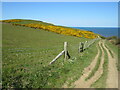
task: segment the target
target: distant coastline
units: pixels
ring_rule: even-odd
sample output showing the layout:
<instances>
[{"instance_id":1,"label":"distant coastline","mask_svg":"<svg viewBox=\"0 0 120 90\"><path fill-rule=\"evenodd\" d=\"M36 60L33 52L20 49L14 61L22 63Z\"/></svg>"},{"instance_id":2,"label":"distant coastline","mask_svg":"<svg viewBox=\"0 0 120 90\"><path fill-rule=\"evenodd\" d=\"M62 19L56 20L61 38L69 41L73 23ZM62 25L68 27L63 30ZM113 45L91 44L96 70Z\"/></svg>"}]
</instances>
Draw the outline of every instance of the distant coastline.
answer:
<instances>
[{"instance_id":1,"label":"distant coastline","mask_svg":"<svg viewBox=\"0 0 120 90\"><path fill-rule=\"evenodd\" d=\"M116 36L118 37L119 36L118 33L118 27L71 27L74 28L81 29L91 31L95 33L99 34L105 37Z\"/></svg>"}]
</instances>

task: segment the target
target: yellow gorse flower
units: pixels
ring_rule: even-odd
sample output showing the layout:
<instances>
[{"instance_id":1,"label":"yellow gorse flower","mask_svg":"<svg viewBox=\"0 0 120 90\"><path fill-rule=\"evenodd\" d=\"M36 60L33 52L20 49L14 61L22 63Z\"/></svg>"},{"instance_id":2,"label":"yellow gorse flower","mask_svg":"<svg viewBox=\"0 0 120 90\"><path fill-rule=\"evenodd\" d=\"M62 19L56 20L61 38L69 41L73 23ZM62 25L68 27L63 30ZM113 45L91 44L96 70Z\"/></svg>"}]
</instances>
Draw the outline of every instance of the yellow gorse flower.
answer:
<instances>
[{"instance_id":1,"label":"yellow gorse flower","mask_svg":"<svg viewBox=\"0 0 120 90\"><path fill-rule=\"evenodd\" d=\"M89 38L93 39L99 37L94 33L89 31L85 31L78 29L64 27L60 26L50 25L38 24L34 23L26 24L19 24L13 23L13 25L25 26L28 27L41 29L54 32L60 34L68 35L72 36L81 37ZM13 19L15 20L3 20L3 22L8 22L6 23L15 22L21 22L21 20L17 20Z\"/></svg>"}]
</instances>

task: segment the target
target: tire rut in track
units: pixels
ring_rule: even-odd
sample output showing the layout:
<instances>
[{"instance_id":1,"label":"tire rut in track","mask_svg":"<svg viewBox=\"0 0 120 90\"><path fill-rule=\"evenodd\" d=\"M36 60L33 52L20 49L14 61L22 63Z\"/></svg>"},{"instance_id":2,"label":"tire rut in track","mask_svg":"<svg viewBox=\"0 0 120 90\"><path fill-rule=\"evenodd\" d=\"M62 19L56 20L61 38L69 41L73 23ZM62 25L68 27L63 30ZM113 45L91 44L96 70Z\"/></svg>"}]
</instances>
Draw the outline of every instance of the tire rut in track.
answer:
<instances>
[{"instance_id":1,"label":"tire rut in track","mask_svg":"<svg viewBox=\"0 0 120 90\"><path fill-rule=\"evenodd\" d=\"M98 48L98 53L95 58L90 65L86 68L85 67L84 74L80 77L81 78L76 81L75 81L74 85L75 83L75 88L90 88L91 85L100 78L103 72L104 56L104 52L102 46L100 45L101 41L100 43L99 41L99 46L102 52L101 61L98 69L95 73L94 76L89 79L90 80L85 81L85 79L92 71L95 67L96 63L97 63L100 51ZM92 69L89 69L90 68Z\"/></svg>"},{"instance_id":2,"label":"tire rut in track","mask_svg":"<svg viewBox=\"0 0 120 90\"><path fill-rule=\"evenodd\" d=\"M106 49L107 47L113 56L112 58L116 59L115 60L116 66L117 68L118 61L118 57L111 49L108 45L104 45L106 46Z\"/></svg>"}]
</instances>

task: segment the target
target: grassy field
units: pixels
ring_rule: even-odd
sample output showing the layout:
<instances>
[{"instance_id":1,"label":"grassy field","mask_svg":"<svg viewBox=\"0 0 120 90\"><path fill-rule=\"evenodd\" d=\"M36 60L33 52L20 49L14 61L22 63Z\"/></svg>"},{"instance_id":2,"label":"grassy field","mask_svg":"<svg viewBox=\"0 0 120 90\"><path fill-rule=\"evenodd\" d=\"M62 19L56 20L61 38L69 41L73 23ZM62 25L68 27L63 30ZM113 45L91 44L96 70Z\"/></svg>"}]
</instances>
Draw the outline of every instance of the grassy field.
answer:
<instances>
[{"instance_id":1,"label":"grassy field","mask_svg":"<svg viewBox=\"0 0 120 90\"><path fill-rule=\"evenodd\" d=\"M96 54L97 49L94 47L96 47L96 43L95 43L89 48L82 53L78 53L78 48L79 42L86 41L86 40L90 40L92 39L80 38L71 36L67 36L54 33L38 29L35 29L27 27L18 26L14 26L10 24L3 24L3 32L2 30L3 38L3 54L2 59L3 57L2 66L3 75L2 80L3 88L39 88L62 87L62 86L66 81L71 82L72 82L79 78L82 73L83 68L89 65L91 61L94 57ZM63 49L63 44L66 40L68 43L68 48L71 58L68 60L64 61L64 57L63 56L57 60L54 64L50 66L48 65L51 60L55 58L56 55L60 53Z\"/></svg>"}]
</instances>

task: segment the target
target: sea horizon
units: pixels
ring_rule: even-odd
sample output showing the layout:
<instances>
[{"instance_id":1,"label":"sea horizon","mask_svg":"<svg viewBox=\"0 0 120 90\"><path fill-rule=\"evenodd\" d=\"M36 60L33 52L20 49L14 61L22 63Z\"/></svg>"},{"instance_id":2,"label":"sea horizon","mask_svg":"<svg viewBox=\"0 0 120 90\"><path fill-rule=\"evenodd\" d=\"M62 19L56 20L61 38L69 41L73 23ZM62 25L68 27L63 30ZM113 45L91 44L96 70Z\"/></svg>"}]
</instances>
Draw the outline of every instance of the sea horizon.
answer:
<instances>
[{"instance_id":1,"label":"sea horizon","mask_svg":"<svg viewBox=\"0 0 120 90\"><path fill-rule=\"evenodd\" d=\"M105 37L108 37L115 36L119 37L118 32L119 27L71 27L73 28L80 29L88 31L92 31L93 32L101 35Z\"/></svg>"}]
</instances>

